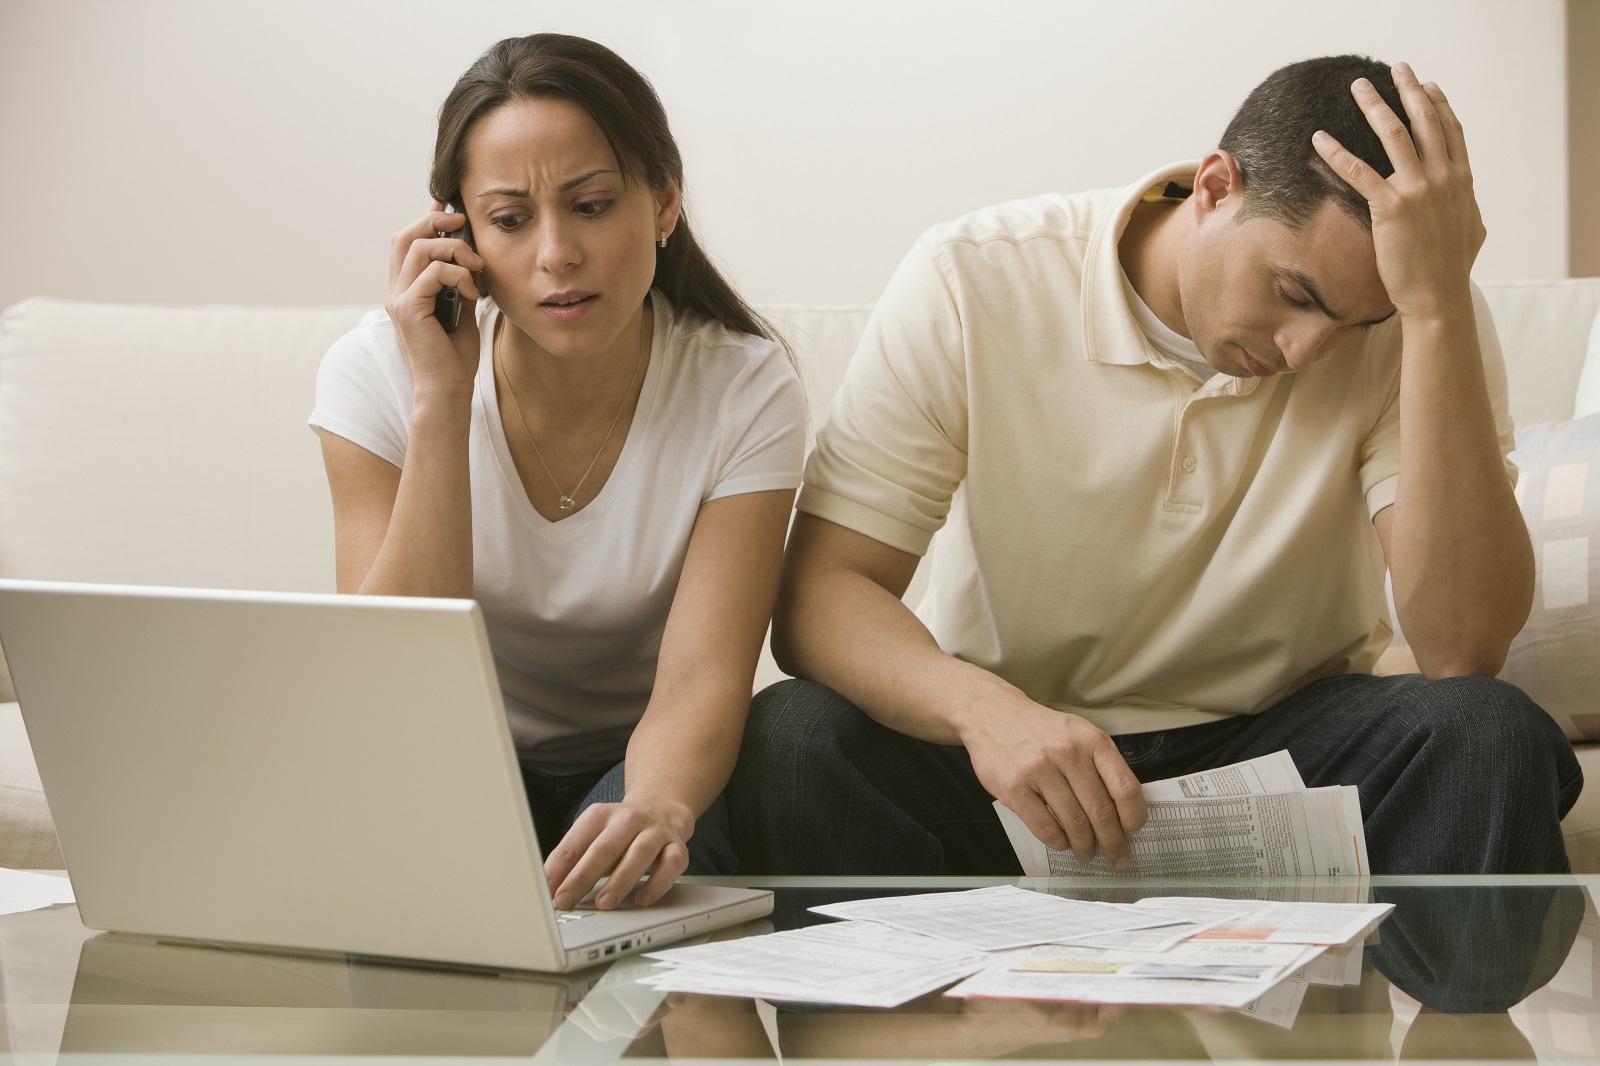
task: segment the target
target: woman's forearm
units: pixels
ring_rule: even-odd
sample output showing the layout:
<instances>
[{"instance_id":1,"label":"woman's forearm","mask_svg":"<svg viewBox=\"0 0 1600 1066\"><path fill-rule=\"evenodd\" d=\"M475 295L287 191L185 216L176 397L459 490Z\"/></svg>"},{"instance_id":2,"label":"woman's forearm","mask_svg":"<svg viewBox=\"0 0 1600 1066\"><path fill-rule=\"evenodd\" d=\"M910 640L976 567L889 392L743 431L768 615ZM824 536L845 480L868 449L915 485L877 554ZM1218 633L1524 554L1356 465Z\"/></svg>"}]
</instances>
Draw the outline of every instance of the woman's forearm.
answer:
<instances>
[{"instance_id":1,"label":"woman's forearm","mask_svg":"<svg viewBox=\"0 0 1600 1066\"><path fill-rule=\"evenodd\" d=\"M395 502L384 541L358 591L365 594L452 597L472 596L472 533L468 446L472 394L453 391L440 394L419 394L412 410L408 445Z\"/></svg>"},{"instance_id":2,"label":"woman's forearm","mask_svg":"<svg viewBox=\"0 0 1600 1066\"><path fill-rule=\"evenodd\" d=\"M701 683L684 690L663 691L659 685L629 742L626 759L626 801L661 807L688 821L681 827L687 838L695 822L723 791L735 765L751 696L750 685Z\"/></svg>"}]
</instances>

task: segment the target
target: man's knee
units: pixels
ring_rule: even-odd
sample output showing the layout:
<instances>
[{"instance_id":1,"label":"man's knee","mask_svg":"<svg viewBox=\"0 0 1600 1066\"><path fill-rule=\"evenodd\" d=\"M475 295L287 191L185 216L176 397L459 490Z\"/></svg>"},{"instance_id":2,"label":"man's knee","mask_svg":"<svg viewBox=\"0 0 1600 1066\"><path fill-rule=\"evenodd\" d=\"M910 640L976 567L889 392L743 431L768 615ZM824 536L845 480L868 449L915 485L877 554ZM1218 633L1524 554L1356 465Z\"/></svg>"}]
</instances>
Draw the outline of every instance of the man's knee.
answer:
<instances>
[{"instance_id":1,"label":"man's knee","mask_svg":"<svg viewBox=\"0 0 1600 1066\"><path fill-rule=\"evenodd\" d=\"M1564 791L1575 785L1581 788L1581 774L1569 742L1550 715L1518 687L1495 678L1467 676L1417 682L1404 691L1400 711L1427 733L1427 744L1446 750L1458 771L1469 772L1537 774L1541 771L1553 772Z\"/></svg>"},{"instance_id":2,"label":"man's knee","mask_svg":"<svg viewBox=\"0 0 1600 1066\"><path fill-rule=\"evenodd\" d=\"M1518 687L1496 678L1471 676L1461 676L1429 681L1418 680L1403 692L1401 701L1405 713L1443 741L1482 745L1557 748L1565 739L1551 717Z\"/></svg>"},{"instance_id":3,"label":"man's knee","mask_svg":"<svg viewBox=\"0 0 1600 1066\"><path fill-rule=\"evenodd\" d=\"M790 768L818 757L828 758L838 751L845 738L866 717L853 704L824 685L803 679L788 679L769 686L754 697L745 729L740 758L740 766L752 769L765 766Z\"/></svg>"}]
</instances>

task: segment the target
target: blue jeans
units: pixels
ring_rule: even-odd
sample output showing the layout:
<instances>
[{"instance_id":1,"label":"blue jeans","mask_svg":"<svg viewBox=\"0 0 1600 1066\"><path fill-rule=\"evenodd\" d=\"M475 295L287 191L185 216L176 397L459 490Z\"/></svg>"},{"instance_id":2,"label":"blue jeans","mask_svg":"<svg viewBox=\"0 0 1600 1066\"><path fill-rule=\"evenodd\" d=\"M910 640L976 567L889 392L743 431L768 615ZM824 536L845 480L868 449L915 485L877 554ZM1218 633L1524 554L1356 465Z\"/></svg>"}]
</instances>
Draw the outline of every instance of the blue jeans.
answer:
<instances>
[{"instance_id":1,"label":"blue jeans","mask_svg":"<svg viewBox=\"0 0 1600 1066\"><path fill-rule=\"evenodd\" d=\"M592 804L621 802L625 794L625 764L620 762L607 770L598 770L570 775L545 774L522 765L521 770L542 855L547 857L580 814ZM686 874L731 874L737 872L737 864L731 842L726 798L720 796L697 820L692 837L688 842L689 864Z\"/></svg>"},{"instance_id":2,"label":"blue jeans","mask_svg":"<svg viewBox=\"0 0 1600 1066\"><path fill-rule=\"evenodd\" d=\"M1426 682L1419 674L1388 677L1351 675L1316 681L1265 712L1187 727L1114 737L1122 756L1142 782L1174 777L1288 749L1308 786L1357 784L1373 873L1392 874L1563 872L1569 868L1559 823L1581 792L1582 775L1570 744L1550 717L1517 688L1493 679L1465 677ZM727 791L734 844L741 872L760 874L1018 874L1020 867L964 749L919 741L881 726L834 692L813 682L790 680L765 689L753 702L739 762Z\"/></svg>"}]
</instances>

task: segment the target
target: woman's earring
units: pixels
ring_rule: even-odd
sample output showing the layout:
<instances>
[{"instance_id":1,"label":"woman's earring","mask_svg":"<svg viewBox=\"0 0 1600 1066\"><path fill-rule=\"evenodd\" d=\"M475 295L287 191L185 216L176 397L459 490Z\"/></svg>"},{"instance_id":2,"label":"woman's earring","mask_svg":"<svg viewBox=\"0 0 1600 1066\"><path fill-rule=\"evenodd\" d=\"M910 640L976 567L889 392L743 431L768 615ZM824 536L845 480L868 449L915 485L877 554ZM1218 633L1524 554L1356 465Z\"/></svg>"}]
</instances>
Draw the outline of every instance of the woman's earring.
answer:
<instances>
[{"instance_id":1,"label":"woman's earring","mask_svg":"<svg viewBox=\"0 0 1600 1066\"><path fill-rule=\"evenodd\" d=\"M665 248L667 244L667 233L663 230L659 232L658 247Z\"/></svg>"}]
</instances>

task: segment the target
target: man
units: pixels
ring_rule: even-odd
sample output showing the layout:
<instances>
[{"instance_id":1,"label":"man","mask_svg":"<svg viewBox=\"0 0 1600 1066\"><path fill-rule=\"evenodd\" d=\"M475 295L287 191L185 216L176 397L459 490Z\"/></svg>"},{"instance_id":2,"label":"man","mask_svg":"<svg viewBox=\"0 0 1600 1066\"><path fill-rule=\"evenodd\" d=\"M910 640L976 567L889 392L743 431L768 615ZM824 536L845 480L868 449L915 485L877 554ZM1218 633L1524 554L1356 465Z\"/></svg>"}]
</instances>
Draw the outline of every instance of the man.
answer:
<instances>
[{"instance_id":1,"label":"man","mask_svg":"<svg viewBox=\"0 0 1600 1066\"><path fill-rule=\"evenodd\" d=\"M1503 365L1491 322L1468 274L1484 236L1461 127L1443 93L1407 68L1344 55L1283 67L1250 94L1216 148L1198 163L1164 168L1127 189L1002 204L928 231L901 265L876 309L805 474L773 637L779 663L797 677L757 696L730 796L742 870L781 873L1005 873L1018 867L990 803L999 798L1047 845L1126 866L1129 834L1147 817L1138 784L1288 749L1309 785L1358 784L1373 871L1384 873L1553 871L1567 868L1559 821L1581 791L1581 771L1558 727L1518 689L1492 679L1531 606L1534 561L1514 496ZM1423 674L1381 679L1369 673L1389 637L1382 573L1388 563L1397 613ZM934 532L943 530L921 619L899 601Z\"/></svg>"}]
</instances>

